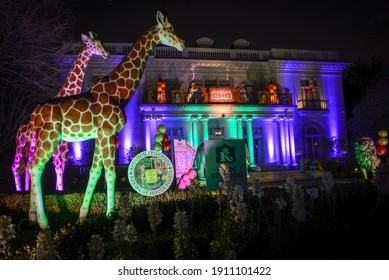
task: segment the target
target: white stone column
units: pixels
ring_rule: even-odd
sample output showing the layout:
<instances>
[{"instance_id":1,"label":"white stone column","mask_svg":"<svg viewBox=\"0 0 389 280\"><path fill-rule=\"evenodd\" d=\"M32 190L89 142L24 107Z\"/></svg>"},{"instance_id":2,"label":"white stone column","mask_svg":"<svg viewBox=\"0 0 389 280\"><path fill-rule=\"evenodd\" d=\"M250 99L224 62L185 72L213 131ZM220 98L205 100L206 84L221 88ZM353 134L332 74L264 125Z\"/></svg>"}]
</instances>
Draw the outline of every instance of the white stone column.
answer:
<instances>
[{"instance_id":1,"label":"white stone column","mask_svg":"<svg viewBox=\"0 0 389 280\"><path fill-rule=\"evenodd\" d=\"M152 150L153 138L152 140L151 132L150 119L150 115L145 115L143 120L145 124L144 126L145 144L146 150Z\"/></svg>"},{"instance_id":2,"label":"white stone column","mask_svg":"<svg viewBox=\"0 0 389 280\"><path fill-rule=\"evenodd\" d=\"M199 144L198 137L198 129L197 125L198 121L198 115L193 115L191 116L192 126L192 145L197 148Z\"/></svg>"},{"instance_id":3,"label":"white stone column","mask_svg":"<svg viewBox=\"0 0 389 280\"><path fill-rule=\"evenodd\" d=\"M247 132L247 142L249 153L250 158L249 163L250 167L254 167L256 166L254 160L254 145L253 134L252 123L253 117L252 115L248 115L246 116Z\"/></svg>"},{"instance_id":4,"label":"white stone column","mask_svg":"<svg viewBox=\"0 0 389 280\"><path fill-rule=\"evenodd\" d=\"M289 122L286 118L283 122L284 130L284 135L285 151L284 164L286 165L290 165L290 151L289 128Z\"/></svg>"},{"instance_id":5,"label":"white stone column","mask_svg":"<svg viewBox=\"0 0 389 280\"><path fill-rule=\"evenodd\" d=\"M296 165L295 152L295 145L294 130L294 126L293 119L288 122L289 130L289 137L290 151L290 155L291 165Z\"/></svg>"},{"instance_id":6,"label":"white stone column","mask_svg":"<svg viewBox=\"0 0 389 280\"><path fill-rule=\"evenodd\" d=\"M242 115L238 115L236 116L237 130L237 138L239 139L243 139L243 134L242 119Z\"/></svg>"},{"instance_id":7,"label":"white stone column","mask_svg":"<svg viewBox=\"0 0 389 280\"><path fill-rule=\"evenodd\" d=\"M283 125L283 120L278 120L277 123L278 136L279 150L279 164L282 165L284 164L285 146L284 132Z\"/></svg>"},{"instance_id":8,"label":"white stone column","mask_svg":"<svg viewBox=\"0 0 389 280\"><path fill-rule=\"evenodd\" d=\"M203 114L202 116L203 132L203 141L209 140L209 133L208 124L209 116L207 114Z\"/></svg>"}]
</instances>

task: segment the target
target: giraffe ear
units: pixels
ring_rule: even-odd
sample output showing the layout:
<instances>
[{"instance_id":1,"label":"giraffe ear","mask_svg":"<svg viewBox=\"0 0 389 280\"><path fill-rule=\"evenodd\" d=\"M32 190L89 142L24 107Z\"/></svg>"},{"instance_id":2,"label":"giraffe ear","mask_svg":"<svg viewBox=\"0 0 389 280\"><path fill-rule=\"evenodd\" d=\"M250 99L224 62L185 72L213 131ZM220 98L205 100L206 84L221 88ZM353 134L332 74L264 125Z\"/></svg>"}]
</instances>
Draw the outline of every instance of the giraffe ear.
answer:
<instances>
[{"instance_id":1,"label":"giraffe ear","mask_svg":"<svg viewBox=\"0 0 389 280\"><path fill-rule=\"evenodd\" d=\"M158 10L157 12L156 19L158 24L163 25L165 21L165 15L161 12Z\"/></svg>"},{"instance_id":2,"label":"giraffe ear","mask_svg":"<svg viewBox=\"0 0 389 280\"><path fill-rule=\"evenodd\" d=\"M81 38L84 43L87 43L89 41L89 37L87 35L83 34L81 34Z\"/></svg>"}]
</instances>

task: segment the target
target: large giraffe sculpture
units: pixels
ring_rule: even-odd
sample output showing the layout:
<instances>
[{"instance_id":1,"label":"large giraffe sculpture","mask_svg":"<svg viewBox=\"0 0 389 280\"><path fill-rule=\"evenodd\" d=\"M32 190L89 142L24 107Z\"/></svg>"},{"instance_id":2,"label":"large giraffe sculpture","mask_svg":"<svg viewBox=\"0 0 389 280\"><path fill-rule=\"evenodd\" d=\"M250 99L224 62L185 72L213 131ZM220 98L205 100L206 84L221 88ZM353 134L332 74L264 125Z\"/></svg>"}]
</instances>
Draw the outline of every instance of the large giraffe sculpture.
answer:
<instances>
[{"instance_id":1,"label":"large giraffe sculpture","mask_svg":"<svg viewBox=\"0 0 389 280\"><path fill-rule=\"evenodd\" d=\"M93 161L90 171L86 190L79 216L81 220L87 216L94 189L104 167L107 190L107 207L106 212L107 216L111 214L114 208L114 186L116 177L115 166L115 141L117 133L122 129L126 121L124 111L123 104L128 102L134 94L138 86L151 51L156 45L161 44L174 47L181 52L184 48L184 41L175 34L173 27L166 16L159 11L156 16L157 24L144 33L132 46L119 64L110 74L93 85L90 91L80 95L60 99L37 107L32 114L29 126L30 135L25 148L27 152L33 133L36 133L36 145L33 158L29 167L32 185L31 189L29 218L31 222L38 222L41 229L50 229L44 209L41 181L41 176L47 162L61 139L71 142L96 138ZM21 172L26 165L21 165L20 170Z\"/></svg>"},{"instance_id":2,"label":"large giraffe sculpture","mask_svg":"<svg viewBox=\"0 0 389 280\"><path fill-rule=\"evenodd\" d=\"M101 41L95 37L94 33L90 31L88 36L84 34L81 35L81 39L85 45L78 54L69 72L62 87L58 92L55 97L56 98L77 95L81 93L82 86L87 66L92 56L97 55L106 59L109 57L109 53L104 48ZM16 137L16 150L12 169L14 176L16 191L22 191L21 176L17 171L19 167L23 149L29 136L28 122L21 124L18 129ZM56 190L61 191L63 190L63 175L68 154L69 147L69 143L65 141L61 141L60 145L53 154L53 159L56 175ZM30 177L28 169L27 167L25 170L25 189L27 192L30 188ZM32 137L29 153L28 164L31 160L35 146L35 137Z\"/></svg>"}]
</instances>

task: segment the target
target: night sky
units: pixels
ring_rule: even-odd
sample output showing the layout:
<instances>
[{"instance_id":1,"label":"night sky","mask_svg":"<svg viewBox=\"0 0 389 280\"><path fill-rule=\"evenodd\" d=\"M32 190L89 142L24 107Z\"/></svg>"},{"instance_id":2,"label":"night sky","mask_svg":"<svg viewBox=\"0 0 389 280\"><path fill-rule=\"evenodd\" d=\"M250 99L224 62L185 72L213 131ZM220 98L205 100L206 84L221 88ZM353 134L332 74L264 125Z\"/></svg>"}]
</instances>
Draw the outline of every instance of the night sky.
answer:
<instances>
[{"instance_id":1,"label":"night sky","mask_svg":"<svg viewBox=\"0 0 389 280\"><path fill-rule=\"evenodd\" d=\"M208 37L214 40L216 48L229 48L234 40L243 38L251 42L251 49L266 50L273 48L283 48L338 51L342 61L368 60L372 58L380 58L389 59L389 1L381 0L330 0L324 1L292 0L275 0L267 1L239 0L234 2L205 0L169 1L139 0L137 4L132 0L111 0L97 1L87 0L80 1L77 16L79 33L84 33L92 30L98 33L104 42L134 42L145 31L156 23L155 18L157 10L164 11L168 16L176 31L186 42L187 47L193 47L196 40L201 37Z\"/></svg>"}]
</instances>

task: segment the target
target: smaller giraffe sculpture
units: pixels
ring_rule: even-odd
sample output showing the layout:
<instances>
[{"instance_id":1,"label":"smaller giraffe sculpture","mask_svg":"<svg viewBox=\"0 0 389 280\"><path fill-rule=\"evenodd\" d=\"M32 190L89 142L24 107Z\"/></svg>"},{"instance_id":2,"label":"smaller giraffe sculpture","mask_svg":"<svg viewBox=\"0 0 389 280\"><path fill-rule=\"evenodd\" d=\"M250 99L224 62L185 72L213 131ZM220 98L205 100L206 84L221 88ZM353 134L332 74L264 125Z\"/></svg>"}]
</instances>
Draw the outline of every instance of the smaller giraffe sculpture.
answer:
<instances>
[{"instance_id":1,"label":"smaller giraffe sculpture","mask_svg":"<svg viewBox=\"0 0 389 280\"><path fill-rule=\"evenodd\" d=\"M80 94L85 74L86 68L92 56L95 55L100 56L106 59L111 55L106 51L102 43L92 31L90 31L88 36L82 33L81 38L85 46L81 49L74 62L61 89L58 92L55 97L56 98L71 96ZM28 138L29 134L28 126L29 122L21 124L18 129L16 137L16 150L12 169L14 176L16 191L22 191L21 176L17 171L19 167L22 156L22 152ZM69 144L65 141L61 141L59 146L53 154L53 159L56 175L56 190L61 191L63 190L63 176L69 148ZM31 161L36 143L34 134L31 142L28 159L28 166ZM27 167L24 173L25 177L25 190L29 192L30 186L30 174Z\"/></svg>"},{"instance_id":2,"label":"smaller giraffe sculpture","mask_svg":"<svg viewBox=\"0 0 389 280\"><path fill-rule=\"evenodd\" d=\"M95 139L95 146L93 162L89 172L89 177L79 216L80 220L86 218L96 185L104 166L104 171L107 193L107 200L106 215L110 216L114 209L115 181L116 177L115 164L115 150L116 136L122 129L126 122L126 118L123 105L130 101L137 89L150 54L154 47L161 44L176 48L179 52L184 50L186 44L174 31L173 26L165 15L157 10L156 19L157 23L142 35L138 39L127 52L120 63L107 76L96 82L88 92L75 96L55 99L50 102L36 107L31 116L29 126L29 137L23 151L28 151L31 143L32 135L36 133L36 142L32 161L28 167L31 175L31 186L29 220L34 223L38 222L41 229L50 230L44 207L41 178L45 166L61 140L65 140L71 142ZM18 171L23 172L26 167L26 155L25 153Z\"/></svg>"}]
</instances>

